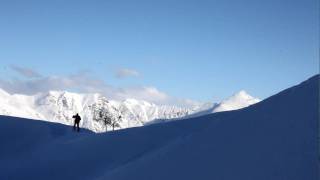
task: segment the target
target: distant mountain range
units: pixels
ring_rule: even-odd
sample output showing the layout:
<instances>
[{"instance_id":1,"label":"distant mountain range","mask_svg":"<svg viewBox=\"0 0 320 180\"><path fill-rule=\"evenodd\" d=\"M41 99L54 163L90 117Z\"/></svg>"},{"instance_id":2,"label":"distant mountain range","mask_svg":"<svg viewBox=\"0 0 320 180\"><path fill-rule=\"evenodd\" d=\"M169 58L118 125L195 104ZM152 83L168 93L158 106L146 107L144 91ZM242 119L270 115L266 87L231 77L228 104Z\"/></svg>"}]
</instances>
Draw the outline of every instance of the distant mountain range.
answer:
<instances>
[{"instance_id":1,"label":"distant mountain range","mask_svg":"<svg viewBox=\"0 0 320 180\"><path fill-rule=\"evenodd\" d=\"M211 114L179 121L155 124L138 128L131 128L110 132L97 134L85 129L79 132L73 132L70 127L59 123L5 116L0 115L0 180L7 180L41 179L50 180L88 179L93 180L124 180L128 179L143 180L174 180L178 179L187 180L199 179L204 180L299 180L319 180L319 74L298 85L285 90L249 107L240 110ZM120 112L130 114L145 110L151 114L155 114L154 109L142 109L154 107L154 105L134 100L127 100L114 106L115 102L108 102L99 95L90 95L86 96L60 92L52 92L33 99L29 97L22 97L20 102L13 102L7 106L22 104L40 105L39 109L49 112L48 107L58 107L62 109L86 107L93 103L97 103L102 106L92 105L98 109L120 107ZM247 96L241 92L216 107L236 107L240 99Z\"/></svg>"},{"instance_id":2,"label":"distant mountain range","mask_svg":"<svg viewBox=\"0 0 320 180\"><path fill-rule=\"evenodd\" d=\"M235 94L229 98L219 103L206 103L192 107L183 107L164 105L157 105L146 101L133 99L128 99L121 101L110 100L100 94L87 94L73 93L65 91L50 91L46 93L39 93L34 95L10 94L5 91L0 89L0 114L4 115L21 117L33 119L40 119L52 122L57 122L68 125L72 125L73 123L72 115L79 113L82 118L81 126L96 132L104 132L111 128L97 118L102 112L106 114L117 121L119 125L118 129L140 126L153 122L157 122L158 119L165 119L166 121L174 119L181 119L187 117L193 117L217 112L233 110L243 108L256 103L260 101L260 100L251 96L244 91Z\"/></svg>"}]
</instances>

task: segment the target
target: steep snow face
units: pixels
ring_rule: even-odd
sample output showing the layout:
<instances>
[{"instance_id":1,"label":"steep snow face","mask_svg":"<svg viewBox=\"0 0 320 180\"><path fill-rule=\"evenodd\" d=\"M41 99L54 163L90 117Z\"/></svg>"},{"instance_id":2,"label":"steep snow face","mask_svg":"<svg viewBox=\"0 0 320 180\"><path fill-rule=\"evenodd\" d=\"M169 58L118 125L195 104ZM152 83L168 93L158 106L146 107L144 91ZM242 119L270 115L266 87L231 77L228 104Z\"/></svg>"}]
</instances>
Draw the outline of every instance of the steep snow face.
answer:
<instances>
[{"instance_id":1,"label":"steep snow face","mask_svg":"<svg viewBox=\"0 0 320 180\"><path fill-rule=\"evenodd\" d=\"M260 102L260 100L251 96L246 92L243 90L235 94L229 98L225 100L224 100L215 107L213 108L213 112L218 112L234 110L240 109L254 104Z\"/></svg>"},{"instance_id":2,"label":"steep snow face","mask_svg":"<svg viewBox=\"0 0 320 180\"><path fill-rule=\"evenodd\" d=\"M203 115L215 112L238 109L252 104L259 101L243 91L228 99L219 104L206 103L200 106L188 108L182 107L162 105L158 105L141 100L131 99L127 99L123 101L119 101L109 100L105 97L99 94L88 94L72 93L64 91L50 91L46 93L40 93L33 96L19 95L20 94L11 95L2 90L0 92L0 114L35 119L43 119L52 122L57 122L69 125L73 125L73 121L72 117L75 113L79 113L82 118L80 125L85 128L89 129L96 132L103 132L107 131L109 127L105 125L102 121L95 121L98 111L102 111L107 112L110 117L117 120L120 126L115 129L142 126L158 119L165 119L169 121L173 119L181 119L184 117L190 117L191 114Z\"/></svg>"},{"instance_id":3,"label":"steep snow face","mask_svg":"<svg viewBox=\"0 0 320 180\"><path fill-rule=\"evenodd\" d=\"M111 117L115 119L121 116L119 120L120 128L124 128L140 126L144 125L145 123L158 118L168 118L186 116L191 110L171 106L169 107L160 106L144 101L132 99L128 99L124 101L111 101L99 94L78 94L66 92L49 92L49 93L39 98L35 106L37 111L45 115L47 120L55 122L61 122L65 124L72 125L73 121L71 118L74 113L79 112L79 113L83 119L81 126L97 132L102 132L107 131L106 125L100 122L94 120L95 113L103 109L108 112Z\"/></svg>"},{"instance_id":4,"label":"steep snow face","mask_svg":"<svg viewBox=\"0 0 320 180\"><path fill-rule=\"evenodd\" d=\"M99 134L94 134L84 131L79 133L73 132L66 126L48 122L27 120L13 117L0 116L0 179L34 179L59 180L78 179L103 180L120 180L127 179L152 180L175 179L192 180L196 179L207 180L219 179L230 180L238 179L253 180L318 180L320 173L318 148L319 118L319 76L315 76L299 85L286 90L263 101L242 110L217 113L181 121L177 121Z\"/></svg>"},{"instance_id":5,"label":"steep snow face","mask_svg":"<svg viewBox=\"0 0 320 180\"><path fill-rule=\"evenodd\" d=\"M18 95L20 94L11 95L2 90L0 90L0 114L3 115L14 115L27 118L40 119L44 119L44 117L35 110L33 105L34 103L34 97L32 96Z\"/></svg>"},{"instance_id":6,"label":"steep snow face","mask_svg":"<svg viewBox=\"0 0 320 180\"><path fill-rule=\"evenodd\" d=\"M72 93L64 91L50 91L47 93L41 93L33 96L19 95L11 95L2 90L0 92L0 114L35 119L43 119L52 122L57 122L69 125L73 125L73 121L72 117L75 113L79 113L82 118L81 126L96 132L105 132L109 128L100 121L95 121L94 117L98 110L104 109L113 118L117 118L121 116L119 120L120 128L124 128L142 126L146 123L152 120L161 118L162 119L170 119L185 116L194 112L196 110L189 108L184 108L172 106L162 106L140 100L133 99L129 99L122 101L117 101L109 100L105 97L99 94L84 94Z\"/></svg>"}]
</instances>

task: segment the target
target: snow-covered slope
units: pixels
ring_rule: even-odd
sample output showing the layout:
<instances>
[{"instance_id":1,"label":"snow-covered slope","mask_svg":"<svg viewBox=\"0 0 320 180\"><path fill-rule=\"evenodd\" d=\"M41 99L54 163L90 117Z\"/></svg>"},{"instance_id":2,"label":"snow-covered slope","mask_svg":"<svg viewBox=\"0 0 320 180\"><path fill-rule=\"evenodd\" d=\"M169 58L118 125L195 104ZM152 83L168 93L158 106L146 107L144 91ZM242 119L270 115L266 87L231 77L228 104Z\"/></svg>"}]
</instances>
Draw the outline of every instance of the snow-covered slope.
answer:
<instances>
[{"instance_id":1,"label":"snow-covered slope","mask_svg":"<svg viewBox=\"0 0 320 180\"><path fill-rule=\"evenodd\" d=\"M288 89L263 101L244 109L233 111L216 113L182 121L175 121L137 128L133 128L100 134L90 134L89 132L71 133L68 127L47 122L35 121L3 116L0 116L0 179L74 179L107 180L133 179L146 180L180 179L189 180L199 179L204 180L220 179L229 180L239 179L254 180L306 180L319 180L318 132L319 122L319 74L297 86Z\"/></svg>"},{"instance_id":2,"label":"snow-covered slope","mask_svg":"<svg viewBox=\"0 0 320 180\"><path fill-rule=\"evenodd\" d=\"M199 117L205 115L218 112L229 111L244 108L257 103L261 101L260 99L253 97L243 90L241 90L225 100L224 100L219 103L206 103L197 108L197 110L190 114L182 117L175 118L175 120L179 120L184 119ZM156 119L156 120L149 122L149 124L171 121L173 119Z\"/></svg>"},{"instance_id":3,"label":"snow-covered slope","mask_svg":"<svg viewBox=\"0 0 320 180\"><path fill-rule=\"evenodd\" d=\"M200 106L187 108L183 107L158 105L141 100L129 99L122 101L118 101L110 100L99 94L86 94L72 93L64 91L50 91L46 93L41 93L31 96L17 94L11 95L0 89L0 114L28 118L46 120L52 122L57 122L69 125L73 125L73 121L72 117L75 113L79 113L83 120L81 122L81 126L96 132L105 132L109 127L104 124L101 120L97 121L97 114L102 111L106 113L112 118L118 121L120 129L124 128L140 126L147 124L156 119L173 119L185 117L200 111L208 113L217 112L212 110L208 111L202 111L205 109L212 108L211 104L205 104ZM244 107L253 102L249 95L241 96L228 100L219 106L219 111L228 110ZM121 116L121 120L117 118ZM226 104L226 109L224 104Z\"/></svg>"},{"instance_id":4,"label":"snow-covered slope","mask_svg":"<svg viewBox=\"0 0 320 180\"><path fill-rule=\"evenodd\" d=\"M224 100L212 109L212 112L218 112L234 110L240 109L254 104L258 102L260 102L260 100L251 96L246 92L243 90L235 94L229 98L225 100Z\"/></svg>"},{"instance_id":5,"label":"snow-covered slope","mask_svg":"<svg viewBox=\"0 0 320 180\"><path fill-rule=\"evenodd\" d=\"M29 96L17 94L11 95L2 90L0 92L0 115L6 115L13 116L36 119L41 119L49 121L62 123L68 125L72 125L73 123L72 115L78 113L82 116L81 126L96 132L102 132L106 131L106 126L102 122L93 120L95 113L100 110L108 111L110 115L114 118L121 116L120 124L120 128L135 127L144 125L145 123L158 118L165 118L167 119L185 116L193 112L195 110L191 108L185 108L173 106L162 106L153 104L142 100L128 99L124 101L119 101L107 100L107 98L99 94L84 94L72 93L64 91L50 91L46 93L37 94L33 96Z\"/></svg>"}]
</instances>

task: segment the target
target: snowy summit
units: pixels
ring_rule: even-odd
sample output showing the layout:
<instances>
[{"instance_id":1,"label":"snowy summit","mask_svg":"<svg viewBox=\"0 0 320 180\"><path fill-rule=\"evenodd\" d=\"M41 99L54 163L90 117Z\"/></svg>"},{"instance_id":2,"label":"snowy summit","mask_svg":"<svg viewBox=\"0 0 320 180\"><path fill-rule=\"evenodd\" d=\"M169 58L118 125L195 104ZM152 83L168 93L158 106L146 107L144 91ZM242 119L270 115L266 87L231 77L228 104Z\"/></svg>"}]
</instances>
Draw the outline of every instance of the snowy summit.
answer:
<instances>
[{"instance_id":1,"label":"snowy summit","mask_svg":"<svg viewBox=\"0 0 320 180\"><path fill-rule=\"evenodd\" d=\"M254 104L258 102L260 102L260 100L249 95L246 91L243 90L239 92L227 99L222 101L218 106L214 108L213 112L217 112L235 110L240 109Z\"/></svg>"}]
</instances>

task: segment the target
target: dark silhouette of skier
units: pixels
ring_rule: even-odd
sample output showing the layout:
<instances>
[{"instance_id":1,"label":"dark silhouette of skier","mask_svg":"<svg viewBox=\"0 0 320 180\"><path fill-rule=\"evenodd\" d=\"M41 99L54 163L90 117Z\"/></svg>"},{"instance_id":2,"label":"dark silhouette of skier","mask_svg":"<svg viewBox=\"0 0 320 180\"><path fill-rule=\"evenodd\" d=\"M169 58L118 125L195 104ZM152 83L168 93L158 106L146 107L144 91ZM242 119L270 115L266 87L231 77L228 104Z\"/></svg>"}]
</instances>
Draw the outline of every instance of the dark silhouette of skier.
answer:
<instances>
[{"instance_id":1,"label":"dark silhouette of skier","mask_svg":"<svg viewBox=\"0 0 320 180\"><path fill-rule=\"evenodd\" d=\"M78 113L71 118L74 118L74 124L73 128L75 131L77 126L77 131L79 132L80 131L79 124L81 120L81 118Z\"/></svg>"}]
</instances>

